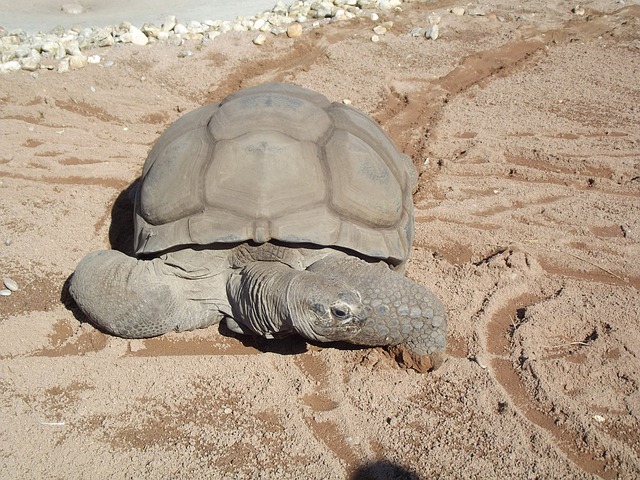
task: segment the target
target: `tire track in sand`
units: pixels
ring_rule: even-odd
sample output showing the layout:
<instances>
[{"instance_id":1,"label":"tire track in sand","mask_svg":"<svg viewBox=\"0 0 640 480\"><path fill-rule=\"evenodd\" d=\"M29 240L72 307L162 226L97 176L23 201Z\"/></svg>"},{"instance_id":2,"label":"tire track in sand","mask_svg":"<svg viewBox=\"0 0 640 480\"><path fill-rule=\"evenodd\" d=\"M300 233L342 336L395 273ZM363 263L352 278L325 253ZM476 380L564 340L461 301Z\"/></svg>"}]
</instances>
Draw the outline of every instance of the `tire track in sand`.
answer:
<instances>
[{"instance_id":1,"label":"tire track in sand","mask_svg":"<svg viewBox=\"0 0 640 480\"><path fill-rule=\"evenodd\" d=\"M571 20L560 28L547 31L532 32L527 38L506 44L499 48L474 53L462 59L458 66L442 77L426 84L421 88L404 97L389 86L390 95L373 115L380 122L402 150L416 160L428 157L429 143L442 115L443 107L455 97L466 92L472 86L486 84L496 78L508 76L534 65L547 48L571 41L575 38L596 38L612 30L617 22L611 20L613 16L632 17L640 13L640 7L630 6L619 10L612 15L594 13L588 23ZM511 361L511 339L514 324L526 307L543 299L542 294L520 288L515 293L503 287L493 292L486 301L488 309L480 313L480 337L490 360L488 366L492 378L505 393L519 414L534 426L549 434L551 442L559 451L582 471L603 478L616 478L618 474L613 465L593 456L590 452L581 451L576 441L580 435L561 424L556 418L543 412L528 392ZM496 307L491 305L496 297L509 298Z\"/></svg>"}]
</instances>

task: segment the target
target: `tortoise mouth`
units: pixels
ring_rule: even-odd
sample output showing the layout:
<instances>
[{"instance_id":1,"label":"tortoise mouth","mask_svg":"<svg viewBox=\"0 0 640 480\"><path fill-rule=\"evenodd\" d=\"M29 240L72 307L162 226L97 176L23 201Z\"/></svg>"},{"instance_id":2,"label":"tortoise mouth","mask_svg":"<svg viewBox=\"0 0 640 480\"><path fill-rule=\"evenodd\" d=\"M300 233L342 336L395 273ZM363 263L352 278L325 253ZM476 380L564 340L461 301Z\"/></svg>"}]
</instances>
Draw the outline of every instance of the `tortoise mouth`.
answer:
<instances>
[{"instance_id":1,"label":"tortoise mouth","mask_svg":"<svg viewBox=\"0 0 640 480\"><path fill-rule=\"evenodd\" d=\"M330 313L326 315L316 317L316 321L310 326L313 333L312 338L316 340L324 342L347 341L359 334L363 327L367 319L370 312L370 307L363 306L353 313L346 319L338 319Z\"/></svg>"}]
</instances>

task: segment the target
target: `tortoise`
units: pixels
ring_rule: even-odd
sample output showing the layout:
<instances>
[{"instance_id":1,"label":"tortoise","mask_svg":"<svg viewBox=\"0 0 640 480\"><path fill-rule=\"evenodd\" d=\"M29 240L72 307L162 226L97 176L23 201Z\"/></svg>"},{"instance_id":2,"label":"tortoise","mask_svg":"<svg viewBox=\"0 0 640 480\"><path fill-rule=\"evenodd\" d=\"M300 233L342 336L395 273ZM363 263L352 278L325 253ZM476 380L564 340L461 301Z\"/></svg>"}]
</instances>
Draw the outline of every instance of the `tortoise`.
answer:
<instances>
[{"instance_id":1,"label":"tortoise","mask_svg":"<svg viewBox=\"0 0 640 480\"><path fill-rule=\"evenodd\" d=\"M351 106L331 102L321 94L294 85L274 83L241 90L216 103L203 106L179 118L160 136L146 159L134 202L134 258L116 250L97 251L81 260L71 278L69 290L78 306L95 326L108 333L125 338L142 338L205 327L224 321L231 332L274 338L297 334L312 342L346 341L355 344L375 346L404 344L417 357L442 352L446 345L446 317L443 303L428 289L403 275L415 231L412 195L417 185L417 173L409 157L400 153L382 129L370 118Z\"/></svg>"}]
</instances>

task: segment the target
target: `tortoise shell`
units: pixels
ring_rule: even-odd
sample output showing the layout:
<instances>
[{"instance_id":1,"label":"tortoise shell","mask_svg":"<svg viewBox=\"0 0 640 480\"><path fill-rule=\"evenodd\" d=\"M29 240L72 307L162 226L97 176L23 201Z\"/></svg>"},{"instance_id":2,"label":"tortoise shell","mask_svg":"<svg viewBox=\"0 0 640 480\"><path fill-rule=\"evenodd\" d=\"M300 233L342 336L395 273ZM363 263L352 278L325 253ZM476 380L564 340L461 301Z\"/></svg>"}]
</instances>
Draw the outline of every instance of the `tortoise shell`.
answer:
<instances>
[{"instance_id":1,"label":"tortoise shell","mask_svg":"<svg viewBox=\"0 0 640 480\"><path fill-rule=\"evenodd\" d=\"M164 132L151 150L145 163L135 203L135 250L137 255L157 254L169 249L198 245L215 245L219 248L247 241L262 243L274 240L286 244L312 244L324 247L341 247L368 257L382 259L395 266L404 264L409 255L413 234L413 214L412 193L417 180L416 171L410 159L398 151L390 139L374 121L356 109L329 100L316 92L288 84L266 84L234 93L218 103L201 107L181 117Z\"/></svg>"}]
</instances>

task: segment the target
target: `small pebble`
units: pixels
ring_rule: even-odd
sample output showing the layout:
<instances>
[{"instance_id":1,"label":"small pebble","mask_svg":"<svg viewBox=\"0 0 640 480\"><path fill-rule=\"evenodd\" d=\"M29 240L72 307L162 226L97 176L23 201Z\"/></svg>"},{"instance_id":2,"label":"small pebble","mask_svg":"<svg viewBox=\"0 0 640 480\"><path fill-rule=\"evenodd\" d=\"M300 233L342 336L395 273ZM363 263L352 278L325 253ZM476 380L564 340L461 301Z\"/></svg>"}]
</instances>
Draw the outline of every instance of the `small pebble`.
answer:
<instances>
[{"instance_id":1,"label":"small pebble","mask_svg":"<svg viewBox=\"0 0 640 480\"><path fill-rule=\"evenodd\" d=\"M429 27L425 33L425 37L430 39L435 40L438 38L439 34L439 25L435 24Z\"/></svg>"},{"instance_id":2,"label":"small pebble","mask_svg":"<svg viewBox=\"0 0 640 480\"><path fill-rule=\"evenodd\" d=\"M371 37L371 41L375 43L379 42L380 39L378 35L374 35Z\"/></svg>"},{"instance_id":3,"label":"small pebble","mask_svg":"<svg viewBox=\"0 0 640 480\"><path fill-rule=\"evenodd\" d=\"M289 38L294 38L300 36L302 33L302 25L299 23L291 23L287 28L286 33Z\"/></svg>"},{"instance_id":4,"label":"small pebble","mask_svg":"<svg viewBox=\"0 0 640 480\"><path fill-rule=\"evenodd\" d=\"M227 415L232 413L232 409L228 407L226 407L226 409L225 407L223 411L225 415L226 413Z\"/></svg>"},{"instance_id":5,"label":"small pebble","mask_svg":"<svg viewBox=\"0 0 640 480\"><path fill-rule=\"evenodd\" d=\"M582 16L585 14L585 9L580 5L576 5L572 10L572 11L575 15Z\"/></svg>"},{"instance_id":6,"label":"small pebble","mask_svg":"<svg viewBox=\"0 0 640 480\"><path fill-rule=\"evenodd\" d=\"M11 290L7 289L3 289L1 290L0 291L0 296L8 296L12 294Z\"/></svg>"},{"instance_id":7,"label":"small pebble","mask_svg":"<svg viewBox=\"0 0 640 480\"><path fill-rule=\"evenodd\" d=\"M599 423L603 423L605 420L606 419L602 416L597 414L596 415L592 415L594 416L592 417L595 421Z\"/></svg>"},{"instance_id":8,"label":"small pebble","mask_svg":"<svg viewBox=\"0 0 640 480\"><path fill-rule=\"evenodd\" d=\"M463 16L465 13L465 9L461 7L455 7L450 10L450 12L454 15L459 16Z\"/></svg>"},{"instance_id":9,"label":"small pebble","mask_svg":"<svg viewBox=\"0 0 640 480\"><path fill-rule=\"evenodd\" d=\"M486 16L485 11L477 8L472 8L467 11L467 14L471 16Z\"/></svg>"},{"instance_id":10,"label":"small pebble","mask_svg":"<svg viewBox=\"0 0 640 480\"><path fill-rule=\"evenodd\" d=\"M16 281L6 276L3 280L4 286L11 291L17 291L19 287Z\"/></svg>"},{"instance_id":11,"label":"small pebble","mask_svg":"<svg viewBox=\"0 0 640 480\"><path fill-rule=\"evenodd\" d=\"M488 368L486 364L484 362L482 358L476 355L476 356L473 357L473 360L484 370L486 370Z\"/></svg>"},{"instance_id":12,"label":"small pebble","mask_svg":"<svg viewBox=\"0 0 640 480\"><path fill-rule=\"evenodd\" d=\"M380 18L379 17L377 13L372 13L370 17L370 18L372 21L376 21Z\"/></svg>"},{"instance_id":13,"label":"small pebble","mask_svg":"<svg viewBox=\"0 0 640 480\"><path fill-rule=\"evenodd\" d=\"M380 35L384 35L387 31L387 30L384 26L380 25L379 25L375 27L374 28L373 30L375 34Z\"/></svg>"},{"instance_id":14,"label":"small pebble","mask_svg":"<svg viewBox=\"0 0 640 480\"><path fill-rule=\"evenodd\" d=\"M9 238L6 238L4 243L5 243L6 246L10 246L12 243L12 239L8 237Z\"/></svg>"},{"instance_id":15,"label":"small pebble","mask_svg":"<svg viewBox=\"0 0 640 480\"><path fill-rule=\"evenodd\" d=\"M261 33L253 39L253 43L256 45L263 45L265 42L267 37L263 34Z\"/></svg>"}]
</instances>

